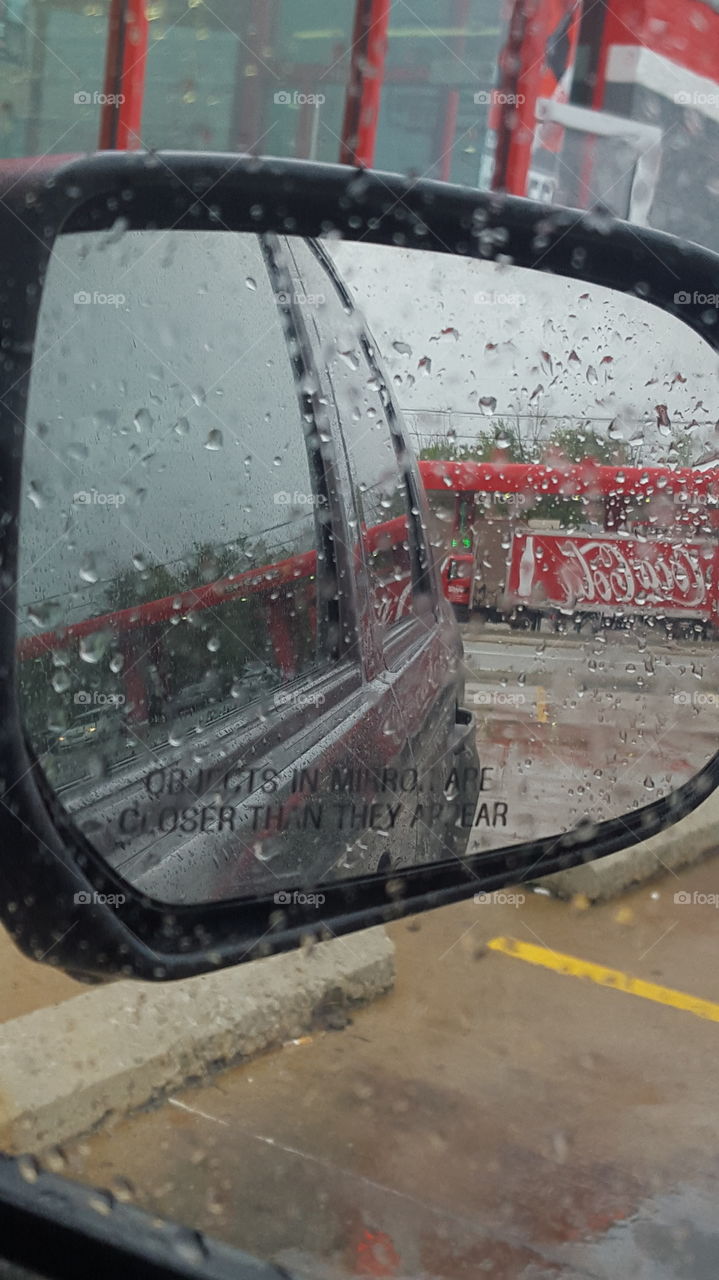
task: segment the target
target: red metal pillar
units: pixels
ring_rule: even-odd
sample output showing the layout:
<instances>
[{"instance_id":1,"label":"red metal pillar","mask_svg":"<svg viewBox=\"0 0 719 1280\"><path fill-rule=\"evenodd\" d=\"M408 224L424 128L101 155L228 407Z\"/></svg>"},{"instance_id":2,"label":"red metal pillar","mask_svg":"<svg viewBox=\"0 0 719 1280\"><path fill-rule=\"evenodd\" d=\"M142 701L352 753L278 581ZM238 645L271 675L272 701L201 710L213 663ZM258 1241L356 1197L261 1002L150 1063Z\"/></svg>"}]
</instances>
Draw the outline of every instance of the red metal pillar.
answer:
<instances>
[{"instance_id":1,"label":"red metal pillar","mask_svg":"<svg viewBox=\"0 0 719 1280\"><path fill-rule=\"evenodd\" d=\"M148 39L148 20L144 0L111 0L104 83L104 101L101 108L99 146L101 150L131 150L141 147L140 136Z\"/></svg>"},{"instance_id":2,"label":"red metal pillar","mask_svg":"<svg viewBox=\"0 0 719 1280\"><path fill-rule=\"evenodd\" d=\"M534 0L512 0L506 43L500 53L498 85L499 101L506 103L515 102L523 67L523 52ZM496 133L496 143L492 186L493 190L517 192L516 175L511 171L514 158L513 145L517 110L499 106L495 100L489 115L489 123ZM525 193L523 184L520 195Z\"/></svg>"},{"instance_id":3,"label":"red metal pillar","mask_svg":"<svg viewBox=\"0 0 719 1280\"><path fill-rule=\"evenodd\" d=\"M495 123L490 119L490 126L496 129L497 141L492 188L517 195L525 195L537 130L536 107L538 97L563 99L560 83L573 67L579 30L580 0L513 0L507 42L500 56L501 77L494 107ZM558 150L557 138L550 144L539 131L540 146L553 151ZM560 65L560 56L565 58L564 66Z\"/></svg>"},{"instance_id":4,"label":"red metal pillar","mask_svg":"<svg viewBox=\"0 0 719 1280\"><path fill-rule=\"evenodd\" d=\"M354 166L370 167L374 161L387 43L391 0L357 0L350 55L350 68L340 150L340 163Z\"/></svg>"}]
</instances>

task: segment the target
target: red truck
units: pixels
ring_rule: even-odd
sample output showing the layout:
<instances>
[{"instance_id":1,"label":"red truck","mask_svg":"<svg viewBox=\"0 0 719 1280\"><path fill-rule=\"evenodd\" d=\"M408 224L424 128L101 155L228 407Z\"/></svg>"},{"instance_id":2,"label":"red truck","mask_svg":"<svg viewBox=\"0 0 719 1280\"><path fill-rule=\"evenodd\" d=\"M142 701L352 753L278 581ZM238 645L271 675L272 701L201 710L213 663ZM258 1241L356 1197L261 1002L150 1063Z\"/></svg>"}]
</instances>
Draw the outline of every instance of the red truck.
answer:
<instances>
[{"instance_id":1,"label":"red truck","mask_svg":"<svg viewBox=\"0 0 719 1280\"><path fill-rule=\"evenodd\" d=\"M513 534L506 575L505 602L512 609L526 609L530 615L553 613L573 616L578 627L586 620L599 624L629 617L666 619L703 633L716 627L718 610L719 544L708 540L687 542L632 537L628 533L598 534L526 531Z\"/></svg>"},{"instance_id":2,"label":"red truck","mask_svg":"<svg viewBox=\"0 0 719 1280\"><path fill-rule=\"evenodd\" d=\"M461 462L421 462L422 476L430 497L439 492L446 513L448 484L454 486L454 518L445 521L445 535L442 539L442 577L444 592L462 622L476 609L489 621L507 621L513 626L539 625L542 618L574 617L576 626L621 624L629 617L668 619L679 628L714 634L719 626L719 534L716 505L719 488L719 469L608 467L589 460L563 468L538 465ZM549 494L578 500L571 531L559 527L557 521L530 520L532 502ZM476 494L488 495L487 506L478 502Z\"/></svg>"}]
</instances>

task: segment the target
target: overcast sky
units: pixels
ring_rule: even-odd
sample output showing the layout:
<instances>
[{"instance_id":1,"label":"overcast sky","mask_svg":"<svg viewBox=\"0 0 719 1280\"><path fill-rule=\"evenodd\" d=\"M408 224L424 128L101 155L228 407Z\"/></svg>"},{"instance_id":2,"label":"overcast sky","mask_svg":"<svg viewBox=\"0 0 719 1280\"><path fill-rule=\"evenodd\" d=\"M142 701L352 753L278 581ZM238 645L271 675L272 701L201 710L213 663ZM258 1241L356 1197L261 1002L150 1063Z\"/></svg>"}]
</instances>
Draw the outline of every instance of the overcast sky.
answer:
<instances>
[{"instance_id":1,"label":"overcast sky","mask_svg":"<svg viewBox=\"0 0 719 1280\"><path fill-rule=\"evenodd\" d=\"M302 540L305 526L314 527L311 507L292 511L275 500L279 491L306 493L309 487L309 466L302 433L297 392L278 310L256 236L202 232L147 232L65 236L55 244L42 301L29 399L25 456L21 596L32 601L76 593L69 607L81 614L95 584L134 566L174 563L203 543L226 544L249 535L271 548ZM237 571L250 566L238 559Z\"/></svg>"},{"instance_id":2,"label":"overcast sky","mask_svg":"<svg viewBox=\"0 0 719 1280\"><path fill-rule=\"evenodd\" d=\"M629 423L655 418L654 405L666 403L672 422L689 424L693 418L713 424L693 431L698 456L714 434L713 423L719 418L719 403L715 390L719 362L709 347L682 322L633 297L525 269L427 252L347 243L332 244L333 257L363 309L393 377L399 401L407 411L440 410L463 414L529 412L538 407L548 415L570 414L602 419L619 417ZM478 419L455 417L457 435L476 434ZM648 453L663 445L654 430L644 436ZM634 427L626 435L636 438Z\"/></svg>"}]
</instances>

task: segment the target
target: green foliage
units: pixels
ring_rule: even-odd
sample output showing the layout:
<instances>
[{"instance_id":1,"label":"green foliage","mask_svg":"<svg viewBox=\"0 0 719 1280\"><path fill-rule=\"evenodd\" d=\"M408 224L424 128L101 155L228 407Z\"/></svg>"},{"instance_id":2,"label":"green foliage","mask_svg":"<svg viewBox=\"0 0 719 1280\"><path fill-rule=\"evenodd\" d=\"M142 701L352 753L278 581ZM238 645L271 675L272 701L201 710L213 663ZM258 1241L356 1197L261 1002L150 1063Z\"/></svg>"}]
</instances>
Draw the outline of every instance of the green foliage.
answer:
<instances>
[{"instance_id":1,"label":"green foliage","mask_svg":"<svg viewBox=\"0 0 719 1280\"><path fill-rule=\"evenodd\" d=\"M490 429L478 433L475 444L458 444L456 440L439 436L434 437L429 445L421 449L419 457L423 460L443 460L489 462L499 459L517 462L529 462L537 460L536 454L532 457L530 443L519 427L508 424L502 419L498 419Z\"/></svg>"},{"instance_id":2,"label":"green foliage","mask_svg":"<svg viewBox=\"0 0 719 1280\"><path fill-rule=\"evenodd\" d=\"M592 428L583 425L578 427L559 427L555 429L549 439L548 445L549 451L556 451L569 461L577 463L590 458L604 465L631 465L636 460L637 449L633 449L623 442L601 435Z\"/></svg>"}]
</instances>

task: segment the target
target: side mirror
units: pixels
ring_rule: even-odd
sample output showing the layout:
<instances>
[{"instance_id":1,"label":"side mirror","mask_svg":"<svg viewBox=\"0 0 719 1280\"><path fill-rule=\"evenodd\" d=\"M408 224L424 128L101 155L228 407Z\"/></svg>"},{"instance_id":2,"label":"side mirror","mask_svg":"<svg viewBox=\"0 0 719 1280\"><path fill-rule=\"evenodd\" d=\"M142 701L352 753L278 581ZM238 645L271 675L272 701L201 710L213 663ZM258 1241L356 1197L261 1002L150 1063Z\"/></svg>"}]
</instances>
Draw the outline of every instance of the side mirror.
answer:
<instances>
[{"instance_id":1,"label":"side mirror","mask_svg":"<svg viewBox=\"0 0 719 1280\"><path fill-rule=\"evenodd\" d=\"M0 632L3 920L22 948L89 977L179 978L295 946L304 936L338 934L570 867L641 841L691 811L719 782L714 733L719 580L719 478L708 411L716 372L719 258L659 234L510 198L345 169L223 156L108 154L25 175L1 204L4 264L0 526L4 615ZM469 625L463 649L454 614Z\"/></svg>"}]
</instances>

